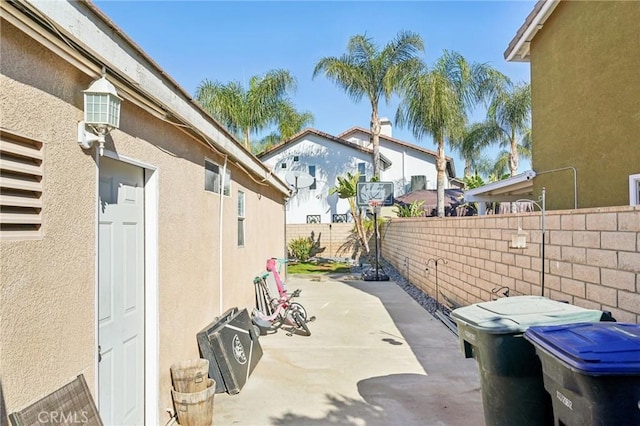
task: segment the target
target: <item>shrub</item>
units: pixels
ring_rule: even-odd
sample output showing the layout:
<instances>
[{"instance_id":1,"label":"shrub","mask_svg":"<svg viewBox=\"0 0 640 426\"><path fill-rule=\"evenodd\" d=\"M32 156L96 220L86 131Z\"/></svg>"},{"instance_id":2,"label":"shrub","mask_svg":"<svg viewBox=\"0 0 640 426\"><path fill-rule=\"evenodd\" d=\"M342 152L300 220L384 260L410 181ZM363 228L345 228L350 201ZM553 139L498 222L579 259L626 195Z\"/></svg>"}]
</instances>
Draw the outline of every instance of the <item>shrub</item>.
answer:
<instances>
[{"instance_id":1,"label":"shrub","mask_svg":"<svg viewBox=\"0 0 640 426\"><path fill-rule=\"evenodd\" d=\"M399 217L424 217L424 211L422 205L426 202L423 200L416 200L408 204L400 204L396 203L394 213Z\"/></svg>"},{"instance_id":2,"label":"shrub","mask_svg":"<svg viewBox=\"0 0 640 426\"><path fill-rule=\"evenodd\" d=\"M311 256L311 253L314 247L314 242L311 238L307 237L300 237L290 241L288 248L289 248L289 256L296 258L299 262L304 262L308 261Z\"/></svg>"}]
</instances>

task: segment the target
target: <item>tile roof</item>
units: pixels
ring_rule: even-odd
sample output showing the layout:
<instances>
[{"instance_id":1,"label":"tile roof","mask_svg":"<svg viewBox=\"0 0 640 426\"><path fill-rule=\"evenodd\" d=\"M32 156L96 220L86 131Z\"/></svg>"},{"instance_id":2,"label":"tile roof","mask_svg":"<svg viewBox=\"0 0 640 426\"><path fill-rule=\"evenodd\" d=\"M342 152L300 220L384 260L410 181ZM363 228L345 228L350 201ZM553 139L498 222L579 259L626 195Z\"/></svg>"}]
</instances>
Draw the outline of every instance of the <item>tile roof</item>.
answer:
<instances>
[{"instance_id":1,"label":"tile roof","mask_svg":"<svg viewBox=\"0 0 640 426\"><path fill-rule=\"evenodd\" d=\"M399 139L384 135L380 135L380 138L398 145L406 147L417 151L422 152L437 158L437 152L428 149ZM371 131L367 129L357 126L355 126L339 134L338 137L343 138L347 137L347 136L356 132L361 132L366 134L371 135ZM455 177L455 168L454 163L452 157L444 156L450 169L450 175Z\"/></svg>"},{"instance_id":2,"label":"tile roof","mask_svg":"<svg viewBox=\"0 0 640 426\"><path fill-rule=\"evenodd\" d=\"M548 17L553 11L561 0L539 0L536 4L514 36L504 53L504 58L509 61L528 61L529 49L529 44L534 37L538 30L540 30Z\"/></svg>"},{"instance_id":3,"label":"tile roof","mask_svg":"<svg viewBox=\"0 0 640 426\"><path fill-rule=\"evenodd\" d=\"M312 134L346 146L351 148L368 154L372 154L372 150L366 147L360 145L321 131L313 128L306 128L279 144L273 146L263 152L258 154L257 157L261 159L266 156L275 153L284 149L289 145L303 136L308 134ZM383 155L381 155L381 161L391 166L391 161Z\"/></svg>"}]
</instances>

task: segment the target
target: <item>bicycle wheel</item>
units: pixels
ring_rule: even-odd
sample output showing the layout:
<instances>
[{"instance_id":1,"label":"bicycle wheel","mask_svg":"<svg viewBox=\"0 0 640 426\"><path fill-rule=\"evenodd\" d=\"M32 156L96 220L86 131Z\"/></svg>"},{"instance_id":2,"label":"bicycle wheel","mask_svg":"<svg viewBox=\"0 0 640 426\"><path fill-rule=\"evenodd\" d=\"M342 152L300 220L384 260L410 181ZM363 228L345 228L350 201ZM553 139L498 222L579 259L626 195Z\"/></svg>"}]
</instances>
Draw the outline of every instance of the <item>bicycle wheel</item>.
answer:
<instances>
[{"instance_id":1,"label":"bicycle wheel","mask_svg":"<svg viewBox=\"0 0 640 426\"><path fill-rule=\"evenodd\" d=\"M297 311L305 322L307 322L308 318L306 310L300 303L296 302L292 302L291 301L290 306L293 311Z\"/></svg>"},{"instance_id":2,"label":"bicycle wheel","mask_svg":"<svg viewBox=\"0 0 640 426\"><path fill-rule=\"evenodd\" d=\"M312 334L307 326L306 320L302 317L300 312L296 310L292 310L291 315L295 322L298 330L296 331L302 331L302 334L309 336Z\"/></svg>"}]
</instances>

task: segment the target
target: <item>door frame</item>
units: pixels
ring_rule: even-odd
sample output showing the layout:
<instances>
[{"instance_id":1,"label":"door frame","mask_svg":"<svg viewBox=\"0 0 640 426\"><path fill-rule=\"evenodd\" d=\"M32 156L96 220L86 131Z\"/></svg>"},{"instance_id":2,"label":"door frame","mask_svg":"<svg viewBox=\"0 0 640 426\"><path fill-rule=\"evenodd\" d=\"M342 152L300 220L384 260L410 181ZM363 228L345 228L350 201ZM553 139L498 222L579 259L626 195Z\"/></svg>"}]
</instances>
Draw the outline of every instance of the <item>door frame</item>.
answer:
<instances>
[{"instance_id":1,"label":"door frame","mask_svg":"<svg viewBox=\"0 0 640 426\"><path fill-rule=\"evenodd\" d=\"M144 179L144 263L144 312L144 420L145 424L159 424L158 410L159 404L159 329L158 240L159 221L158 206L159 195L158 190L158 168L151 164L105 149L102 155L108 158L142 168ZM99 344L98 295L99 276L98 272L99 262L98 249L99 245L99 208L100 204L99 195L100 157L96 149L96 187L95 250L95 300L94 313L95 340L94 351L95 355L94 366L95 376L94 395L99 395L99 372L97 348Z\"/></svg>"}]
</instances>

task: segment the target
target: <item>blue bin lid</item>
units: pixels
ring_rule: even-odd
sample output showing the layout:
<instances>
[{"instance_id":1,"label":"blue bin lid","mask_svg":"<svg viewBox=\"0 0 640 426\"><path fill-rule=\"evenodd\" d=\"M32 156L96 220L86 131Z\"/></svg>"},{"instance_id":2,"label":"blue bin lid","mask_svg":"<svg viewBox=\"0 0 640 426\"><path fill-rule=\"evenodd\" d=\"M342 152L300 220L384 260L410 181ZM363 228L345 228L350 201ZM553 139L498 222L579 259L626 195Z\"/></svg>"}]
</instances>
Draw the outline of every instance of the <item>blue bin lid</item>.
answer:
<instances>
[{"instance_id":1,"label":"blue bin lid","mask_svg":"<svg viewBox=\"0 0 640 426\"><path fill-rule=\"evenodd\" d=\"M599 321L602 315L601 311L582 308L574 305L556 301L540 296L517 296L504 298L489 302L483 302L456 309L450 314L457 323L473 327L486 333L494 334L524 333L530 326L541 325L553 325L570 323Z\"/></svg>"},{"instance_id":2,"label":"blue bin lid","mask_svg":"<svg viewBox=\"0 0 640 426\"><path fill-rule=\"evenodd\" d=\"M586 323L539 327L530 327L525 334L525 338L539 348L549 353L567 365L575 369L591 375L640 375L640 325L609 322Z\"/></svg>"}]
</instances>

